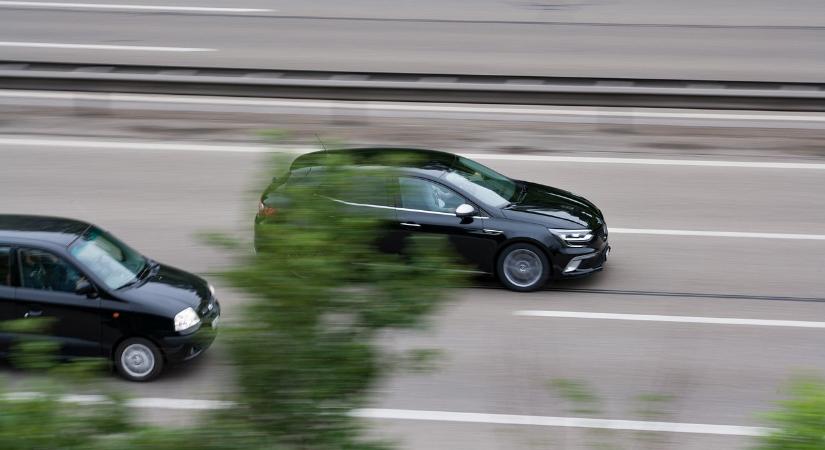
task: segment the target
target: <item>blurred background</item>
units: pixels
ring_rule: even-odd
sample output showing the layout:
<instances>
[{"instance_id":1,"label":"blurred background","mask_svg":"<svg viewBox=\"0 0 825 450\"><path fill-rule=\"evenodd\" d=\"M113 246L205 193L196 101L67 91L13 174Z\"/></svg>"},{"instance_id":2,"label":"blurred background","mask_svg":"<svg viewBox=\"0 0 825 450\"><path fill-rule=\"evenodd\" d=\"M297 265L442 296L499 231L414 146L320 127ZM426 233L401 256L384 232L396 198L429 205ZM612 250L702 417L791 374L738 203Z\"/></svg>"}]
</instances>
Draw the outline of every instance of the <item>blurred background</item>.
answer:
<instances>
[{"instance_id":1,"label":"blurred background","mask_svg":"<svg viewBox=\"0 0 825 450\"><path fill-rule=\"evenodd\" d=\"M391 348L437 347L442 355L433 371L395 374L377 386L364 415L373 435L394 440L403 449L653 448L658 449L750 448L766 424L760 415L788 394L783 388L798 373L819 373L825 366L822 341L825 324L825 140L825 3L815 0L596 0L592 1L462 0L233 0L86 0L82 2L0 1L0 213L68 216L94 222L154 258L210 278L233 265L233 259L197 236L215 230L250 240L258 198L269 177L272 151L304 152L317 149L319 139L332 145L422 147L464 154L511 177L568 189L599 204L611 229L612 253L604 272L584 280L559 282L538 293L516 294L483 279L450 293L452 300L424 331L390 334L381 343ZM175 369L151 385L108 379L106 383L136 398L169 399L166 403L147 402L137 413L146 422L183 427L209 407L175 407L180 399L222 399L235 390L232 364L221 344L192 366ZM244 299L216 279L228 324ZM655 316L648 322L594 319L588 312ZM679 317L754 319L747 325L684 320ZM571 318L523 316L524 311L572 311ZM13 385L28 375L7 371Z\"/></svg>"}]
</instances>

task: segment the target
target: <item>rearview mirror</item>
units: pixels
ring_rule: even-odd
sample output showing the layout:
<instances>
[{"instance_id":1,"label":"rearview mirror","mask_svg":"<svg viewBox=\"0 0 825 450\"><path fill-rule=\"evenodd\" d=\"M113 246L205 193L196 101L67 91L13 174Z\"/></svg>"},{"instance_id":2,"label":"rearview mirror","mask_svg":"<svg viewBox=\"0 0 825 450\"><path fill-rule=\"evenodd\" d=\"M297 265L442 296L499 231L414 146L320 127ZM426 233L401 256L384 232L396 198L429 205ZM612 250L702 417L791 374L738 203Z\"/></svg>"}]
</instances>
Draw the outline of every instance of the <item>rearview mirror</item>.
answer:
<instances>
[{"instance_id":1,"label":"rearview mirror","mask_svg":"<svg viewBox=\"0 0 825 450\"><path fill-rule=\"evenodd\" d=\"M474 207L468 204L461 204L456 208L455 215L460 218L464 218L471 217L475 215L476 211Z\"/></svg>"},{"instance_id":2,"label":"rearview mirror","mask_svg":"<svg viewBox=\"0 0 825 450\"><path fill-rule=\"evenodd\" d=\"M98 292L94 285L84 278L78 281L76 285L75 294L82 295L92 299L98 297Z\"/></svg>"}]
</instances>

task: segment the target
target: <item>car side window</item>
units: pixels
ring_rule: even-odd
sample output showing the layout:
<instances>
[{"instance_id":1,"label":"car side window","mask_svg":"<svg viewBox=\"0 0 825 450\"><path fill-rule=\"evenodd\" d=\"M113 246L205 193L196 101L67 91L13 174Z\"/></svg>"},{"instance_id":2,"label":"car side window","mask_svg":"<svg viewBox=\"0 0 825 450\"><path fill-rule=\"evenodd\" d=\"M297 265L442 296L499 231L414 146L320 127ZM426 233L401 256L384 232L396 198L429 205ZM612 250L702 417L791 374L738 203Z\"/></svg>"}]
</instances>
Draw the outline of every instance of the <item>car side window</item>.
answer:
<instances>
[{"instance_id":1,"label":"car side window","mask_svg":"<svg viewBox=\"0 0 825 450\"><path fill-rule=\"evenodd\" d=\"M0 246L0 285L11 286L12 282L11 278L12 274L11 269L11 247L4 247Z\"/></svg>"},{"instance_id":2,"label":"car side window","mask_svg":"<svg viewBox=\"0 0 825 450\"><path fill-rule=\"evenodd\" d=\"M382 206L392 206L391 196L388 187L388 181L386 177L373 174L364 173L359 175L357 182L352 182L345 186L339 194L340 198L338 200L365 205Z\"/></svg>"},{"instance_id":3,"label":"car side window","mask_svg":"<svg viewBox=\"0 0 825 450\"><path fill-rule=\"evenodd\" d=\"M399 177L400 188L401 208L446 213L454 213L457 207L462 204L468 202L465 198L454 191L440 184L425 179L410 177Z\"/></svg>"},{"instance_id":4,"label":"car side window","mask_svg":"<svg viewBox=\"0 0 825 450\"><path fill-rule=\"evenodd\" d=\"M61 292L75 292L79 281L86 279L79 271L62 259L48 252L35 249L19 249L18 254L18 264L20 272L21 287L25 288Z\"/></svg>"}]
</instances>

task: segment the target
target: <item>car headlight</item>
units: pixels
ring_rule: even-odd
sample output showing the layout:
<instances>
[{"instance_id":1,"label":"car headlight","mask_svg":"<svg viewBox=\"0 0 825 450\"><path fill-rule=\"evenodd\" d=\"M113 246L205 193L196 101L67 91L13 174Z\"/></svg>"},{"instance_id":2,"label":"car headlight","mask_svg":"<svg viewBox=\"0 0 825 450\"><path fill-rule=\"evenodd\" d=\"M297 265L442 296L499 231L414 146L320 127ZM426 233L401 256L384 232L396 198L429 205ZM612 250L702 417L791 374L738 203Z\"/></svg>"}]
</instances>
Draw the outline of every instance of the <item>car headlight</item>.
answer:
<instances>
[{"instance_id":1,"label":"car headlight","mask_svg":"<svg viewBox=\"0 0 825 450\"><path fill-rule=\"evenodd\" d=\"M194 327L200 323L200 318L192 307L188 307L178 313L177 313L174 319L174 327L176 332L180 332L188 330Z\"/></svg>"},{"instance_id":2,"label":"car headlight","mask_svg":"<svg viewBox=\"0 0 825 450\"><path fill-rule=\"evenodd\" d=\"M592 240L593 238L592 230L586 229L578 229L574 230L566 229L548 229L551 233L560 239L565 245L572 246L582 246Z\"/></svg>"}]
</instances>

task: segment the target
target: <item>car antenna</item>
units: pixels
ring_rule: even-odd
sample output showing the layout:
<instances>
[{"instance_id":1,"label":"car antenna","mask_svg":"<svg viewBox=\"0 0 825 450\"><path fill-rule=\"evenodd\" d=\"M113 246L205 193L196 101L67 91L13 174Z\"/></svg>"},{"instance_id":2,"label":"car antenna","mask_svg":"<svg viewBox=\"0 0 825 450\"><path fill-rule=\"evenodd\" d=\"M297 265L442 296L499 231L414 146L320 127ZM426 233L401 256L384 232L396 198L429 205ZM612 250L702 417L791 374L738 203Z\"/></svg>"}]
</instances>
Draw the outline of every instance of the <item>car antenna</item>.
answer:
<instances>
[{"instance_id":1,"label":"car antenna","mask_svg":"<svg viewBox=\"0 0 825 450\"><path fill-rule=\"evenodd\" d=\"M322 140L316 132L314 135L322 148L324 152L328 152L328 150L326 146Z\"/></svg>"}]
</instances>

